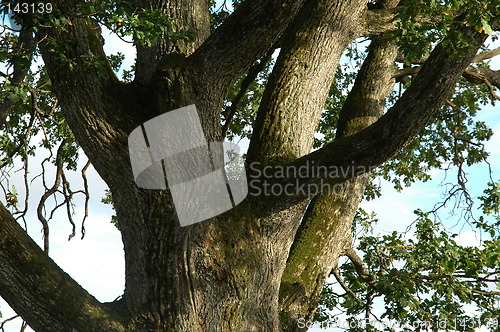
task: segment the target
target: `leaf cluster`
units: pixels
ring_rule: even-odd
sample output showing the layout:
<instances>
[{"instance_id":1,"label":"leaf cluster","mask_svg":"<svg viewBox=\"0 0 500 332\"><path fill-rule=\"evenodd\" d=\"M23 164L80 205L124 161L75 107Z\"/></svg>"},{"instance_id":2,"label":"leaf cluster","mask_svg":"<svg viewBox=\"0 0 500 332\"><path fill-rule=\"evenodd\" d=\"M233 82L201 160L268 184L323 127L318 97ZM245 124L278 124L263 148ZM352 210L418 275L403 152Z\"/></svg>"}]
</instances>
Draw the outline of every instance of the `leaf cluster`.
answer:
<instances>
[{"instance_id":1,"label":"leaf cluster","mask_svg":"<svg viewBox=\"0 0 500 332\"><path fill-rule=\"evenodd\" d=\"M461 331L469 331L471 322L486 324L500 314L496 302L500 297L500 292L493 290L492 286L498 285L500 270L500 241L498 237L498 223L493 237L483 240L480 246L461 245L457 243L458 234L451 234L444 229L443 225L430 219L428 215L418 210L414 234L406 240L405 235L394 232L380 237L368 236L361 238L358 248L363 254L365 263L371 274L375 276L376 282L371 284L364 281L358 276L352 262L348 261L341 268L343 277L349 288L358 296L357 301L350 296L331 295L331 286L325 289L321 305L326 308L339 304L352 319L373 305L372 298L381 297L385 305L385 312L379 317L405 324L412 327L402 330L411 331L449 329ZM481 308L481 313L476 316L464 307L466 303ZM461 326L456 322L469 322ZM422 327L421 322L429 322ZM373 331L379 330L373 327Z\"/></svg>"},{"instance_id":2,"label":"leaf cluster","mask_svg":"<svg viewBox=\"0 0 500 332\"><path fill-rule=\"evenodd\" d=\"M426 181L431 178L430 171L434 169L447 169L453 166L459 166L463 164L470 166L485 161L489 155L484 148L484 143L490 139L493 133L486 123L475 118L480 108L489 103L495 104L486 86L473 84L462 79L453 94L449 99L449 104L444 105L435 115L424 129L402 150L391 160L377 169L377 174L389 181L393 182L395 188L399 191L417 181Z\"/></svg>"},{"instance_id":3,"label":"leaf cluster","mask_svg":"<svg viewBox=\"0 0 500 332\"><path fill-rule=\"evenodd\" d=\"M494 0L480 1L456 0L433 0L429 1L413 0L403 1L403 5L398 8L397 23L398 28L394 33L402 50L407 57L405 63L409 65L413 62L421 62L429 53L432 47L446 36L455 38L448 38L443 45L452 52L458 53L468 46L458 29L456 23L474 27L478 31L491 35L493 31L491 25L500 11L499 2Z\"/></svg>"}]
</instances>

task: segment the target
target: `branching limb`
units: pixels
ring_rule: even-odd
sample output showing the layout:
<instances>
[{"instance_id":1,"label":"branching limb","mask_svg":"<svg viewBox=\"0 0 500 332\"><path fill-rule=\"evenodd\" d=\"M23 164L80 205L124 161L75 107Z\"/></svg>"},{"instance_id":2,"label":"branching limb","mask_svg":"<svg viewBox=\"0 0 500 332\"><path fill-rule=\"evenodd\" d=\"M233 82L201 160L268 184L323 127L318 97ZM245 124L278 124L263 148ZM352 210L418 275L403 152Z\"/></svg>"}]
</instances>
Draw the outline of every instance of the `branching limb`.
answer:
<instances>
[{"instance_id":1,"label":"branching limb","mask_svg":"<svg viewBox=\"0 0 500 332\"><path fill-rule=\"evenodd\" d=\"M339 284L344 290L348 295L350 295L360 306L364 303L358 297L348 286L344 281L340 273L338 266L336 268L332 270L332 273Z\"/></svg>"},{"instance_id":2,"label":"branching limb","mask_svg":"<svg viewBox=\"0 0 500 332\"><path fill-rule=\"evenodd\" d=\"M56 193L61 182L62 178L62 169L63 165L62 158L62 149L65 143L63 140L59 146L57 151L55 164L57 169L56 170L56 176L53 185L49 188L46 191L42 196L39 202L37 209L37 214L38 218L42 224L43 230L44 247L44 251L48 253L49 249L49 229L48 222L44 215L44 211L45 203L49 197Z\"/></svg>"},{"instance_id":3,"label":"branching limb","mask_svg":"<svg viewBox=\"0 0 500 332\"><path fill-rule=\"evenodd\" d=\"M76 234L76 225L73 219L74 210L73 199L75 194L83 194L85 197L84 210L84 214L81 227L82 240L85 234L85 221L88 216L88 208L90 196L86 171L90 165L90 161L87 161L81 171L84 186L83 190L73 191L64 171L61 155L61 151L65 143L64 139L60 144L56 154L56 159L55 163L56 167L56 177L51 187L49 188L44 184L46 190L39 202L37 209L37 215L43 226L44 242L44 248L48 253L49 243L48 239L49 235L49 230L48 221L52 219L55 212L60 208L64 206L66 209L67 218L72 228L68 240L71 240ZM49 197L54 196L57 194L62 195L63 199L62 203L57 203L50 211L48 219L45 216L44 211L46 202ZM42 176L44 180L45 169L42 164Z\"/></svg>"},{"instance_id":4,"label":"branching limb","mask_svg":"<svg viewBox=\"0 0 500 332\"><path fill-rule=\"evenodd\" d=\"M308 170L295 176L274 180L283 187L298 188L295 195L288 195L290 191L285 194L265 197L265 201L260 201L258 205L254 205L255 212L262 211L280 211L295 202L301 201L312 196L314 192L307 189L313 186L335 185L343 182L350 178L369 172L372 166L379 165L392 157L415 136L419 133L436 111L444 102L453 89L461 75L488 36L469 27L461 27L461 31L465 39L471 45L468 49L464 49L459 56L446 50L439 44L434 50L411 85L389 111L370 127L356 134L345 137L290 163L286 166L298 170L304 169ZM310 173L310 167L333 167L346 171L333 178L328 172ZM268 185L275 185L271 179L266 178Z\"/></svg>"},{"instance_id":5,"label":"branching limb","mask_svg":"<svg viewBox=\"0 0 500 332\"><path fill-rule=\"evenodd\" d=\"M357 253L352 247L348 247L345 251L345 254L350 260L353 264L359 276L366 282L371 285L373 285L374 284L376 280L376 276L370 273L368 269L361 259Z\"/></svg>"},{"instance_id":6,"label":"branching limb","mask_svg":"<svg viewBox=\"0 0 500 332\"><path fill-rule=\"evenodd\" d=\"M483 83L487 85L492 96L496 99L500 100L500 96L496 94L493 85L500 89L500 70L495 71L488 68L478 68L471 66L464 71L464 77L468 80L474 83Z\"/></svg>"},{"instance_id":7,"label":"branching limb","mask_svg":"<svg viewBox=\"0 0 500 332\"><path fill-rule=\"evenodd\" d=\"M297 13L305 0L286 0L278 2L271 0L244 1L212 34L197 50L190 58L201 67L202 72L214 82L221 83L228 88L255 61L262 56L274 44Z\"/></svg>"},{"instance_id":8,"label":"branching limb","mask_svg":"<svg viewBox=\"0 0 500 332\"><path fill-rule=\"evenodd\" d=\"M121 332L126 330L116 315L90 295L73 280L50 259L26 233L14 219L6 208L0 203L0 292L2 296L17 313L26 320L31 327L38 331L63 331L70 330L94 332L108 331Z\"/></svg>"}]
</instances>

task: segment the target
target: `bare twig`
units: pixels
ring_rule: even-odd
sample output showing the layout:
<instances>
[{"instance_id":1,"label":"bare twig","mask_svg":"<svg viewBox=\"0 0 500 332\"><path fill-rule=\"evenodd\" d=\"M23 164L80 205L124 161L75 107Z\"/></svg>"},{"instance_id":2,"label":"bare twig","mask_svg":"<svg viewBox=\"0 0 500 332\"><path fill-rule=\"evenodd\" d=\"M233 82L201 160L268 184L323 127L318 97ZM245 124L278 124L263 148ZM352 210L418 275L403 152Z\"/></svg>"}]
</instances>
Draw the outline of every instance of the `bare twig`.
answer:
<instances>
[{"instance_id":1,"label":"bare twig","mask_svg":"<svg viewBox=\"0 0 500 332\"><path fill-rule=\"evenodd\" d=\"M14 315L16 316L11 317L7 319L6 319L0 323L0 328L2 332L5 332L4 328L5 324L16 319L20 317L19 315Z\"/></svg>"},{"instance_id":2,"label":"bare twig","mask_svg":"<svg viewBox=\"0 0 500 332\"><path fill-rule=\"evenodd\" d=\"M37 209L37 215L42 224L43 229L44 241L44 251L48 253L49 249L49 231L48 222L44 215L43 211L46 200L56 192L61 182L62 176L62 169L63 165L62 156L62 149L65 143L64 139L59 146L56 156L56 177L53 184L42 196L39 202Z\"/></svg>"},{"instance_id":3,"label":"bare twig","mask_svg":"<svg viewBox=\"0 0 500 332\"><path fill-rule=\"evenodd\" d=\"M85 202L84 209L84 216L82 221L81 230L81 235L82 233L81 239L83 239L85 235L85 222L88 216L88 208L89 204L90 196L88 185L87 175L86 173L89 166L91 165L90 161L89 159L81 171L84 187Z\"/></svg>"},{"instance_id":4,"label":"bare twig","mask_svg":"<svg viewBox=\"0 0 500 332\"><path fill-rule=\"evenodd\" d=\"M72 205L71 201L73 197L73 193L70 187L70 185L66 178L64 171L62 173L62 192L65 199L64 202L65 206L66 204L66 209L68 220L70 223L72 227L72 231L70 235L69 236L68 241L72 239L75 236L76 232L76 226L74 222L72 217L73 213Z\"/></svg>"}]
</instances>

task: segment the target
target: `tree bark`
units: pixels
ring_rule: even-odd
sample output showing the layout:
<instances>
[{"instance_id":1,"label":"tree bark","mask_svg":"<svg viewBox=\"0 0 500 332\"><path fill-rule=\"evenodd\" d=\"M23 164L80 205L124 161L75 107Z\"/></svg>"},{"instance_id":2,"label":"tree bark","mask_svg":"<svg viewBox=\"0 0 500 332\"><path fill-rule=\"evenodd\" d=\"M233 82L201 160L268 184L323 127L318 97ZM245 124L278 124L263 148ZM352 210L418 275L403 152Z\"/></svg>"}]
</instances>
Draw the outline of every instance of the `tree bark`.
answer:
<instances>
[{"instance_id":1,"label":"tree bark","mask_svg":"<svg viewBox=\"0 0 500 332\"><path fill-rule=\"evenodd\" d=\"M207 141L220 140L220 109L228 89L240 75L284 34L285 43L266 90L255 127L249 153L249 160L266 164L300 166L312 161L318 166L377 165L390 158L421 130L435 110L444 100L487 36L462 26L463 34L473 46L458 57L438 45L412 85L388 113L366 129L354 134L375 120L382 106L380 97L387 89L385 77L380 92L372 80L362 78L347 104L339 136L346 136L310 154L313 134L342 51L358 35L356 25L363 22L364 1L354 0L333 3L316 0L264 0L246 1L209 37L203 1L154 1L155 7L177 16L180 28L192 28L198 35L197 44L173 51L163 43L138 51L138 70L136 80L129 84L119 83L106 59L98 26L91 19L69 15L75 1L55 1L55 7L72 20L64 29L41 28L38 38L44 62L64 115L76 138L98 172L111 189L125 249L126 285L123 299L112 306L116 312L97 302L66 275L29 240L4 209L0 209L0 231L7 236L0 238L0 274L8 276L0 281L0 294L34 327L42 331L62 331L69 329L88 331L278 331L292 327L291 320L299 314L311 315L319 289L345 243L350 221L361 196L364 180L350 180L353 176L347 175L332 179L320 176L301 180L307 184L324 180L329 184L354 182L354 189L344 188L335 194L339 209L328 208L320 196L310 206L302 225L300 220L312 196L303 194L251 197L234 209L204 222L180 228L169 190L142 190L134 184L127 143L129 133L145 121L176 108L196 103ZM322 237L338 232L339 241L325 241L324 248L338 254L330 256L308 247L309 231L325 225ZM381 46L377 56L374 46L368 68L386 56L389 63L392 52ZM302 283L300 299L293 298L285 286ZM275 182L284 185L291 182L294 189L303 184L291 178ZM304 265L302 259L318 259L311 269ZM194 14L180 7L189 3L196 7ZM10 288L26 294L20 301ZM35 264L34 272L24 275L29 264ZM99 65L86 60L90 51ZM280 303L283 316L287 319L283 327L280 321ZM29 288L38 283L44 286L41 290ZM146 8L154 2L143 1L140 5ZM48 299L38 306L37 297ZM70 303L62 309L59 300ZM303 278L308 270L314 278ZM298 252L311 253L301 257Z\"/></svg>"},{"instance_id":2,"label":"tree bark","mask_svg":"<svg viewBox=\"0 0 500 332\"><path fill-rule=\"evenodd\" d=\"M257 162L267 165L272 165L288 163L308 153L312 148L314 133L342 53L355 36L354 32L363 12L363 1L346 1L338 3L315 1L308 1L283 38L283 46L267 85L260 105L248 153L249 162Z\"/></svg>"},{"instance_id":3,"label":"tree bark","mask_svg":"<svg viewBox=\"0 0 500 332\"><path fill-rule=\"evenodd\" d=\"M298 319L312 320L321 291L332 270L337 267L339 257L343 254L344 250L352 246L352 222L369 180L369 173L350 179L313 199L307 209L292 245L283 276L280 292L282 319L287 330L299 330L297 324ZM372 124L382 115L385 105L385 98L393 89L395 81L391 74L397 52L397 48L394 42L378 37L371 43L369 52L357 76L355 83L340 112L336 139L357 133Z\"/></svg>"},{"instance_id":4,"label":"tree bark","mask_svg":"<svg viewBox=\"0 0 500 332\"><path fill-rule=\"evenodd\" d=\"M125 331L123 322L119 315L106 308L82 288L54 263L25 232L13 218L8 210L0 203L0 294L19 315L23 317L35 331L79 331L83 332L106 331Z\"/></svg>"}]
</instances>

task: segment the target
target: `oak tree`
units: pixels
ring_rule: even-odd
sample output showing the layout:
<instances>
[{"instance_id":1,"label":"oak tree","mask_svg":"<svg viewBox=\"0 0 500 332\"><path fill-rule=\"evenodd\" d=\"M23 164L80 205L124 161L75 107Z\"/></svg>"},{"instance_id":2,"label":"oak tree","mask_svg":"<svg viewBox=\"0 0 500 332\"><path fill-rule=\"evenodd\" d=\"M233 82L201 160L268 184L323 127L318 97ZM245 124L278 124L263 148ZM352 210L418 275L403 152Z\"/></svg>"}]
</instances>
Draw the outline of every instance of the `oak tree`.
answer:
<instances>
[{"instance_id":1,"label":"oak tree","mask_svg":"<svg viewBox=\"0 0 500 332\"><path fill-rule=\"evenodd\" d=\"M500 256L499 227L500 186L492 180L482 197L483 217L467 219L487 235L481 247L462 247L433 217L432 211L417 211L414 238L395 233L381 237L366 235L356 242L356 229L370 226L374 217L358 207L362 199L378 196L376 177L388 179L399 188L427 178L434 168L453 167L458 176L444 203L455 197L469 203L464 167L487 160L483 145L492 135L491 128L474 118L482 103L494 103L500 83L500 72L489 67L488 60L499 54L499 49L488 49L487 38L499 29L500 4L494 0L479 1L353 0L252 0L217 3L205 0L52 0L48 11L47 2L1 1L5 12L13 12L13 25L3 27L0 48L0 59L3 63L0 112L2 157L3 182L13 175L12 164L19 159L28 170L29 159L41 148L54 152L46 162L55 168L56 180L45 186L37 211L44 237L44 248L38 247L21 226L27 208L14 190L4 184L5 201L0 207L0 295L35 331L297 331L306 329L297 322L329 319L329 309L343 308L352 320L361 315L371 319L375 297L385 300L384 317L404 322L444 320L451 329L450 313L464 319L473 317L462 309L463 303L475 303L483 320L498 317L498 293L489 286L498 282ZM151 190L138 187L132 174L127 136L142 123L167 112L195 103L208 142L246 136L250 141L245 161L249 178L257 183L243 202L231 210L203 222L181 228L169 190ZM44 209L50 196L63 197L59 207L70 207L74 194L88 195L89 180L81 191L72 190L65 174L76 169L78 154L89 159L82 172L92 165L109 188L108 200L116 210L114 221L122 236L125 256L125 292L118 301L102 304L61 270L49 255L49 213ZM122 38L130 37L137 51L133 70L117 74L123 55L104 53L103 26ZM326 282L335 278L346 294L335 294ZM284 189L265 194L265 185ZM37 59L44 64L36 70L30 65ZM283 169L301 171L283 177ZM42 134L41 144L32 138Z\"/></svg>"}]
</instances>

